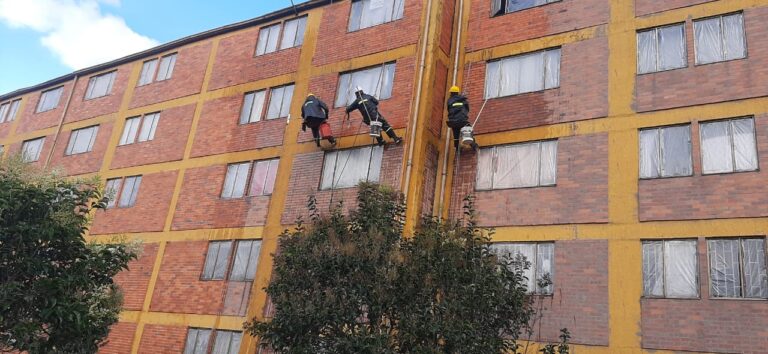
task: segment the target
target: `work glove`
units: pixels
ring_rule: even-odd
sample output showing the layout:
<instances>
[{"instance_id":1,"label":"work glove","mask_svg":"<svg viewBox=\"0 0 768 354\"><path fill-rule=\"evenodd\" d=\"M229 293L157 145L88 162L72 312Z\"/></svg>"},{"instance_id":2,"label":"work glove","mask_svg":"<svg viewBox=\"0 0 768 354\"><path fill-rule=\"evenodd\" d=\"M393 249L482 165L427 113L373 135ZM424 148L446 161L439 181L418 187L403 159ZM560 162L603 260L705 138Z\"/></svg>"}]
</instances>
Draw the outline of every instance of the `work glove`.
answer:
<instances>
[{"instance_id":1,"label":"work glove","mask_svg":"<svg viewBox=\"0 0 768 354\"><path fill-rule=\"evenodd\" d=\"M305 132L306 132L306 123L302 123L302 131Z\"/></svg>"}]
</instances>

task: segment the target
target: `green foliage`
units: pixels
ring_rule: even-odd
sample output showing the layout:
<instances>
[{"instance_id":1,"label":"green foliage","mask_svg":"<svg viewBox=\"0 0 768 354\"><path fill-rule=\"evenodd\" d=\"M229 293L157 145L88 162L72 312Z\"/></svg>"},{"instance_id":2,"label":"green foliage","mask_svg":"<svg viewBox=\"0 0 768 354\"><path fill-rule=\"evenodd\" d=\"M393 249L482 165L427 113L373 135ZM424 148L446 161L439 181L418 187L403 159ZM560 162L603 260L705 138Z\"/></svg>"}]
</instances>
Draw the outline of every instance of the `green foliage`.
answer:
<instances>
[{"instance_id":1,"label":"green foliage","mask_svg":"<svg viewBox=\"0 0 768 354\"><path fill-rule=\"evenodd\" d=\"M245 328L283 353L493 353L516 352L521 335L531 332L529 324L535 315L531 297L527 294L523 270L530 265L520 259L499 259L489 250L490 231L476 227L471 197L467 199L465 222L446 223L426 217L411 238L402 238L404 209L401 195L376 184L360 183L356 210L345 216L339 204L328 217L320 217L314 197L309 200L310 225L300 222L296 230L283 232L275 259L274 278L266 290L276 308L275 317L267 321L251 320Z\"/></svg>"},{"instance_id":2,"label":"green foliage","mask_svg":"<svg viewBox=\"0 0 768 354\"><path fill-rule=\"evenodd\" d=\"M83 235L89 224L91 211L105 207L97 179L83 180L69 180L53 172L42 171L14 159L0 161L0 352L14 350L36 353L95 353L109 332L109 326L117 322L122 302L122 297L112 279L118 272L127 268L127 263L137 257L136 246L118 243L109 245L86 244Z\"/></svg>"}]
</instances>

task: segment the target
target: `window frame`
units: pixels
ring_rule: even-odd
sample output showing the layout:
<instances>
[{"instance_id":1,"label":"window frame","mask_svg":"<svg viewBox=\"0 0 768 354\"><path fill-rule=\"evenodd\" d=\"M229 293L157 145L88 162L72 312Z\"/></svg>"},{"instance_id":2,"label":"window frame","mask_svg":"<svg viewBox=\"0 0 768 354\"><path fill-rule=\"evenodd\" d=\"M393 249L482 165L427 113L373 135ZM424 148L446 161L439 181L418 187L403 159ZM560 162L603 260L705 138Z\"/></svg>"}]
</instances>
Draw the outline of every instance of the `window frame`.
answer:
<instances>
[{"instance_id":1,"label":"window frame","mask_svg":"<svg viewBox=\"0 0 768 354\"><path fill-rule=\"evenodd\" d=\"M526 259L526 261L530 263L530 268L532 272L534 285L534 289L527 289L527 295L546 297L554 296L555 290L555 262L556 258L555 251L556 241L499 241L490 243L491 251L494 254L498 257L500 257L494 248L503 245L533 245L535 258L534 260L530 260ZM552 260L550 276L552 292L547 293L543 293L541 287L538 286L538 282L542 277L538 275L538 269L539 247L544 244L548 245L552 245Z\"/></svg>"},{"instance_id":2,"label":"window frame","mask_svg":"<svg viewBox=\"0 0 768 354\"><path fill-rule=\"evenodd\" d=\"M484 149L494 149L493 156L493 160L492 164L494 168L493 174L491 176L491 188L487 189L478 188L477 181L479 162L475 165L476 173L474 188L475 192L485 192L501 190L510 190L535 188L556 187L557 185L558 175L557 171L558 169L559 143L559 139L546 139L544 140L538 140L506 144L494 145L481 148ZM538 160L539 158L538 184L534 186L515 187L493 188L493 179L495 175L497 153L498 147L503 147L518 146L531 144L535 144L539 143L539 153ZM541 160L543 148L542 147L542 143L555 142L555 150L554 163L555 161L554 178L555 182L552 184L541 184L541 173L542 165Z\"/></svg>"},{"instance_id":3,"label":"window frame","mask_svg":"<svg viewBox=\"0 0 768 354\"><path fill-rule=\"evenodd\" d=\"M261 252L263 248L263 238L246 238L242 239L214 240L209 240L207 246L203 263L199 278L200 281L216 281L239 282L254 282L258 272L258 267L261 260ZM251 242L258 243L258 253L255 257L255 269L253 279L248 279L247 270L249 265L248 261L252 258L250 252L245 264L245 272L242 280L235 280L231 279L235 264L235 260L237 255L237 250L242 242ZM230 248L226 257L226 264L224 274L220 279L215 276L215 271L219 258L220 246L217 252L210 276L205 274L206 265L208 264L208 257L210 248L213 243L230 243Z\"/></svg>"},{"instance_id":4,"label":"window frame","mask_svg":"<svg viewBox=\"0 0 768 354\"><path fill-rule=\"evenodd\" d=\"M113 87L117 74L118 70L114 68L114 70L100 74L92 75L89 80L84 97L83 101L88 101L104 97L111 96ZM110 76L108 86L105 94L98 96L92 96L94 90L98 79L105 77L106 76Z\"/></svg>"},{"instance_id":5,"label":"window frame","mask_svg":"<svg viewBox=\"0 0 768 354\"><path fill-rule=\"evenodd\" d=\"M99 125L92 125L87 127L71 130L69 140L65 151L64 156L71 156L89 153L93 150L98 133ZM80 138L80 132L91 129L94 130L89 140L89 143L86 151L81 152L73 153L73 151L76 145L76 141L72 139L75 137L75 139Z\"/></svg>"},{"instance_id":6,"label":"window frame","mask_svg":"<svg viewBox=\"0 0 768 354\"><path fill-rule=\"evenodd\" d=\"M708 298L711 300L735 300L758 301L768 301L768 297L745 297L745 291L744 252L744 245L743 241L751 239L763 240L763 249L765 257L764 262L766 266L766 272L768 272L768 238L765 236L740 236L736 237L716 237L706 238L707 252L707 261L709 289L709 294ZM712 277L712 273L713 269L712 265L711 248L710 241L716 241L719 240L738 241L739 257L739 273L741 296L739 297L719 297L714 295Z\"/></svg>"},{"instance_id":7,"label":"window frame","mask_svg":"<svg viewBox=\"0 0 768 354\"><path fill-rule=\"evenodd\" d=\"M486 69L486 73L483 84L483 100L497 99L518 96L526 94L539 93L560 88L562 84L561 80L562 72L562 60L563 56L562 46L553 47L527 52L492 59L485 61ZM488 89L488 67L493 63L498 63L499 67L499 92L502 88L501 79L503 61L519 59L526 56L536 54L541 52L544 56L544 59L541 63L543 67L542 74L542 89L538 90L521 92L505 95L500 92L498 96L489 96ZM549 71L547 67L547 58L548 52L554 52L558 51L558 70L557 85L547 88L547 80Z\"/></svg>"},{"instance_id":8,"label":"window frame","mask_svg":"<svg viewBox=\"0 0 768 354\"><path fill-rule=\"evenodd\" d=\"M309 15L305 14L304 15L298 16L288 19L282 21L276 22L261 26L256 37L256 42L253 54L254 58L286 50L303 46L306 34L306 27ZM293 45L289 47L282 48L282 43L285 30L285 24L291 21L304 21L304 31L301 36L302 40L300 44L296 44L296 41L299 37L299 29L302 27L297 24L297 31L294 36ZM259 54L259 47L262 30L268 29L273 27L278 25L278 31L275 48L273 51L268 51L269 35L266 39L267 43L265 46L264 53Z\"/></svg>"},{"instance_id":9,"label":"window frame","mask_svg":"<svg viewBox=\"0 0 768 354\"><path fill-rule=\"evenodd\" d=\"M489 17L492 18L502 16L508 14L519 12L531 9L548 5L555 3L562 2L562 0L547 0L547 2L543 4L536 5L528 7L513 11L507 11L508 6L509 4L509 0L499 0L501 3L500 9L495 13L492 12L494 5L494 0L490 0L491 2L491 12Z\"/></svg>"},{"instance_id":10,"label":"window frame","mask_svg":"<svg viewBox=\"0 0 768 354\"><path fill-rule=\"evenodd\" d=\"M129 176L110 178L105 181L105 195L107 192L107 188L111 180L112 181L120 181L119 182L114 198L109 200L106 209L126 209L134 207L138 199L141 183L143 179L143 175L133 175ZM125 205L122 202L123 196L125 189L127 178L132 178L138 181L133 183L132 188L135 192L134 196L129 196L129 204Z\"/></svg>"},{"instance_id":11,"label":"window frame","mask_svg":"<svg viewBox=\"0 0 768 354\"><path fill-rule=\"evenodd\" d=\"M22 160L26 163L30 163L39 161L45 142L46 136L36 138L24 140L21 147ZM34 159L30 160L29 161L26 157L25 145L29 143L36 142L40 140L39 147L35 155Z\"/></svg>"},{"instance_id":12,"label":"window frame","mask_svg":"<svg viewBox=\"0 0 768 354\"><path fill-rule=\"evenodd\" d=\"M738 12L733 12L699 18L692 20L694 56L694 66L699 66L719 63L747 59L749 58L749 52L746 27L746 19L743 11L736 11ZM698 56L698 41L696 37L696 26L698 21L699 22L718 18L720 23L720 30L719 37L722 47L722 52L723 60L715 61L704 63L699 63ZM744 47L744 56L740 58L726 59L725 37L724 33L723 18L736 15L740 15L742 19L742 43Z\"/></svg>"},{"instance_id":13,"label":"window frame","mask_svg":"<svg viewBox=\"0 0 768 354\"><path fill-rule=\"evenodd\" d=\"M274 192L274 187L277 176L277 172L280 168L280 160L279 156L274 158L228 163L226 166L225 175L221 185L219 196L220 199L225 200L236 200L253 197L271 197ZM248 163L248 170L246 174L245 183L242 197L223 196L225 191L229 174L229 170L231 166L243 165ZM259 163L267 163L267 171L265 176L264 185L262 190L262 194L251 194L251 190L255 169ZM271 183L268 183L271 175L272 168L272 163L276 163L276 168L274 173L275 181L271 182L272 187L272 191L266 194L267 186Z\"/></svg>"},{"instance_id":14,"label":"window frame","mask_svg":"<svg viewBox=\"0 0 768 354\"><path fill-rule=\"evenodd\" d=\"M659 73L676 70L684 69L689 67L689 57L687 40L688 32L685 20L684 22L679 22L653 27L641 29L637 30L635 35L636 47L636 76ZM660 70L659 67L661 60L661 52L659 49L659 44L658 31L664 28L680 26L683 30L683 52L685 65L680 67ZM655 32L654 38L656 47L655 63L655 70L641 73L640 70L640 58L639 37L640 33L650 32L651 31Z\"/></svg>"},{"instance_id":15,"label":"window frame","mask_svg":"<svg viewBox=\"0 0 768 354\"><path fill-rule=\"evenodd\" d=\"M155 137L158 125L161 118L161 111L146 113L142 115L129 117L124 120L123 127L120 138L118 141L118 147L131 145L153 141ZM145 140L141 140L141 136L143 135L146 119L148 118L154 119L153 123L149 128L148 138ZM129 128L129 122L134 120L138 121L135 133L131 138L129 131L125 131ZM130 139L123 142L126 135Z\"/></svg>"},{"instance_id":16,"label":"window frame","mask_svg":"<svg viewBox=\"0 0 768 354\"><path fill-rule=\"evenodd\" d=\"M237 335L239 336L239 342L237 350L234 351L235 354L240 352L239 351L242 346L243 332L241 331L226 330L220 329L214 329L213 342L209 344L209 352L214 353L214 351L218 342L220 333L229 333L230 335L228 341L227 350L225 354L229 354L233 353L232 345L234 336Z\"/></svg>"},{"instance_id":17,"label":"window frame","mask_svg":"<svg viewBox=\"0 0 768 354\"><path fill-rule=\"evenodd\" d=\"M366 182L371 182L371 168L373 156L381 156L381 161L379 164L379 176L378 180L373 182L379 182L381 179L381 167L383 166L384 156L384 151L383 146L373 145L369 145L367 146L360 146L343 149L338 149L330 151L326 151L323 155L323 160L321 170L321 176L318 188L321 191L340 190L352 188L356 188L360 181L357 181L354 185L348 186L334 186L336 177L336 169L339 161L338 159L339 153L346 152L350 152L354 150L371 149L369 155L366 178ZM335 153L334 169L331 175L332 179L330 186L324 188L325 180L325 167L326 161L331 153ZM348 155L345 165L351 157L351 155ZM378 149L382 152L379 154L374 151ZM341 169L343 171L345 167Z\"/></svg>"},{"instance_id":18,"label":"window frame","mask_svg":"<svg viewBox=\"0 0 768 354\"><path fill-rule=\"evenodd\" d=\"M64 86L62 85L57 87L46 90L41 92L35 112L35 114L47 112L57 109L59 104L61 100L61 96L63 93ZM42 106L46 99L48 94L55 91L59 91L58 98L55 104L50 108L42 110Z\"/></svg>"},{"instance_id":19,"label":"window frame","mask_svg":"<svg viewBox=\"0 0 768 354\"><path fill-rule=\"evenodd\" d=\"M16 99L10 100L0 103L0 108L7 106L7 110L0 115L0 124L14 121L18 113L18 109L21 104L21 97Z\"/></svg>"},{"instance_id":20,"label":"window frame","mask_svg":"<svg viewBox=\"0 0 768 354\"><path fill-rule=\"evenodd\" d=\"M164 54L148 59L142 61L142 66L136 87L141 87L149 85L158 82L167 81L171 79L174 70L178 59L179 51ZM172 65L169 65L170 70L168 70L167 77L163 79L158 79L158 74L159 74L161 65L164 59L171 56L175 56L173 60ZM155 61L155 66L152 70L152 73L149 74L149 80L142 84L142 74L144 71L144 67L147 63Z\"/></svg>"},{"instance_id":21,"label":"window frame","mask_svg":"<svg viewBox=\"0 0 768 354\"><path fill-rule=\"evenodd\" d=\"M208 337L205 350L203 354L209 353L212 346L212 342L211 340L214 335L215 330L212 328L192 327L188 327L187 330L184 341L184 345L182 353L185 354L189 353L192 354L196 354L196 348L192 348L191 351L187 351L191 348L188 347L189 336L192 330L196 331L195 338L195 345L196 347L198 337L200 332L208 332Z\"/></svg>"},{"instance_id":22,"label":"window frame","mask_svg":"<svg viewBox=\"0 0 768 354\"><path fill-rule=\"evenodd\" d=\"M395 80L397 73L397 60L393 61L389 61L374 65L355 69L339 73L338 75L336 87L336 96L334 97L334 101L332 109L345 107L351 104L346 102L342 105L338 105L340 96L343 91L346 96L346 89L342 91L340 86L342 83L342 77L345 75L350 75L349 80L349 87L352 87L352 76L354 73L377 69L380 70L379 75L380 80L378 80L376 92L365 92L368 94L375 97L377 100L382 101L387 100L392 98L395 85ZM387 68L392 65L392 76L390 80L392 84L388 91L388 97L380 97L383 90L383 85L380 84L384 82L384 73L389 71Z\"/></svg>"},{"instance_id":23,"label":"window frame","mask_svg":"<svg viewBox=\"0 0 768 354\"><path fill-rule=\"evenodd\" d=\"M662 259L663 295L659 296L645 294L645 272L643 271L641 265L643 293L641 297L647 299L663 299L686 300L699 300L702 298L701 293L701 267L699 249L699 238L673 238L669 239L641 239L641 260L644 256L642 246L648 243L661 243L662 247ZM696 295L691 297L679 297L666 295L668 294L667 286L668 282L667 277L666 251L665 244L671 241L676 241L693 242L695 246L694 261L695 262L694 269L696 274L695 279Z\"/></svg>"},{"instance_id":24,"label":"window frame","mask_svg":"<svg viewBox=\"0 0 768 354\"><path fill-rule=\"evenodd\" d=\"M377 27L386 24L395 22L401 20L405 18L405 6L406 0L393 0L393 11L391 15L392 19L389 21L382 22L382 23L366 27L361 27L362 17L362 8L359 12L361 17L357 19L357 26L355 30L351 29L351 26L353 18L352 18L355 13L354 7L355 7L354 3L359 3L365 1L373 1L371 0L352 0L351 2L346 29L348 33L352 33L371 28ZM403 10L402 12L402 16L398 18L395 18L395 16L400 14L399 9L396 7L398 2L402 3Z\"/></svg>"},{"instance_id":25,"label":"window frame","mask_svg":"<svg viewBox=\"0 0 768 354\"><path fill-rule=\"evenodd\" d=\"M708 120L699 122L699 127L698 131L699 139L699 152L701 171L702 176L707 176L728 174L758 172L760 171L760 152L758 147L757 132L758 129L757 122L753 116L742 116L729 118ZM707 124L718 123L721 122L728 122L729 141L731 149L731 155L733 170L724 172L704 172L704 166L703 131L702 126ZM736 169L734 137L733 130L733 121L741 120L744 119L751 119L753 128L753 136L756 164L755 169L745 170L738 170Z\"/></svg>"},{"instance_id":26,"label":"window frame","mask_svg":"<svg viewBox=\"0 0 768 354\"><path fill-rule=\"evenodd\" d=\"M694 167L693 146L693 123L685 123L681 124L643 128L638 129L638 166L639 170L638 177L641 180L650 180L661 179L678 178L691 177L695 175ZM681 127L686 127L687 125L689 133L688 144L690 155L689 153L690 173L686 175L678 175L664 176L664 160L663 156L664 152L661 132L663 129ZM658 177L641 177L642 170L640 167L642 162L641 147L642 142L640 139L640 134L644 131L650 131L652 130L656 130L658 135L658 156L659 166Z\"/></svg>"},{"instance_id":27,"label":"window frame","mask_svg":"<svg viewBox=\"0 0 768 354\"><path fill-rule=\"evenodd\" d=\"M286 118L290 117L290 111L294 93L295 93L295 82L247 92L243 94L243 99L240 112L238 119L238 125L247 125L261 122ZM283 94L281 98L281 113L282 111L282 105L284 104L285 96L285 91L288 87L292 87L291 93L291 97L288 103L288 110L287 115L270 118L269 115L269 110L274 91L278 89L283 89ZM257 119L254 121L253 114L253 104L255 101L255 95L260 93L264 91L264 97L261 110ZM243 120L246 104L251 106L247 121ZM248 95L254 95L253 102L248 103L247 101Z\"/></svg>"}]
</instances>

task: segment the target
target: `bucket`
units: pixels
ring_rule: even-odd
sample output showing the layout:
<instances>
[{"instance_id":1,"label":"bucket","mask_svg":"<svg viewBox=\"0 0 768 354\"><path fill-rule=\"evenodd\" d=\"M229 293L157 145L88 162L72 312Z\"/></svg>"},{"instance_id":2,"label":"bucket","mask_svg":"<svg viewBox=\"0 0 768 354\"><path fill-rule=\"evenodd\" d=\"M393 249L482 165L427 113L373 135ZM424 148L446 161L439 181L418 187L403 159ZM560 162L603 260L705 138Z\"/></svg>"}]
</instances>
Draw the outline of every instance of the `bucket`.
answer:
<instances>
[{"instance_id":1,"label":"bucket","mask_svg":"<svg viewBox=\"0 0 768 354\"><path fill-rule=\"evenodd\" d=\"M327 138L331 136L332 136L331 125L326 122L324 122L320 124L319 129L320 134L322 138Z\"/></svg>"},{"instance_id":2,"label":"bucket","mask_svg":"<svg viewBox=\"0 0 768 354\"><path fill-rule=\"evenodd\" d=\"M369 136L374 137L378 138L382 136L381 135L383 125L381 122L377 121L371 121L370 124L370 129Z\"/></svg>"},{"instance_id":3,"label":"bucket","mask_svg":"<svg viewBox=\"0 0 768 354\"><path fill-rule=\"evenodd\" d=\"M475 142L473 135L473 128L470 126L466 126L461 128L460 132L461 140L462 144L470 145Z\"/></svg>"}]
</instances>

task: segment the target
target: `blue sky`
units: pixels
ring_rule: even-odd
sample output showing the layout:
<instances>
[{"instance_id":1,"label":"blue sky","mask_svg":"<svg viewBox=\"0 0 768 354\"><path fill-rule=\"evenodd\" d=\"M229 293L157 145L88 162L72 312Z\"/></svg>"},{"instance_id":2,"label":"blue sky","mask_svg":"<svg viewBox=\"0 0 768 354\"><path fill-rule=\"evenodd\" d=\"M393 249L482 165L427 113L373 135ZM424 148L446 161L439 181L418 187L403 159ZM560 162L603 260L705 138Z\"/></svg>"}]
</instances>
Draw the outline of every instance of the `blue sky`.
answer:
<instances>
[{"instance_id":1,"label":"blue sky","mask_svg":"<svg viewBox=\"0 0 768 354\"><path fill-rule=\"evenodd\" d=\"M290 0L59 0L0 0L0 94L46 81L78 69L114 59L189 35L262 15L291 5ZM298 4L304 0L293 0Z\"/></svg>"}]
</instances>

